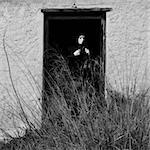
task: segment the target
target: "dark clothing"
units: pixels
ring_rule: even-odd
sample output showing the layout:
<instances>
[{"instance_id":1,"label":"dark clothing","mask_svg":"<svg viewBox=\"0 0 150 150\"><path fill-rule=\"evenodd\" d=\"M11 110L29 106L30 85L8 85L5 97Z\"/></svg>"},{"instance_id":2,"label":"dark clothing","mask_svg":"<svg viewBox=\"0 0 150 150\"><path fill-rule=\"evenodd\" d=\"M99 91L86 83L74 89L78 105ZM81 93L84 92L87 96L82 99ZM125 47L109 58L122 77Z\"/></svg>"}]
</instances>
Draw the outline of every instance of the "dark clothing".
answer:
<instances>
[{"instance_id":1,"label":"dark clothing","mask_svg":"<svg viewBox=\"0 0 150 150\"><path fill-rule=\"evenodd\" d=\"M73 57L76 57L78 63L80 67L83 66L84 62L88 59L89 59L89 55L85 52L85 47L83 46L84 47L79 48L81 47L78 48L82 51L80 51L80 55L76 56Z\"/></svg>"},{"instance_id":2,"label":"dark clothing","mask_svg":"<svg viewBox=\"0 0 150 150\"><path fill-rule=\"evenodd\" d=\"M76 50L80 50L80 54L76 56L72 54L72 55L69 59L69 65L71 72L74 77L78 77L80 76L81 78L83 68L86 67L85 64L85 62L89 60L89 55L85 52L85 48L84 46L80 46L80 45L73 51L75 52Z\"/></svg>"}]
</instances>

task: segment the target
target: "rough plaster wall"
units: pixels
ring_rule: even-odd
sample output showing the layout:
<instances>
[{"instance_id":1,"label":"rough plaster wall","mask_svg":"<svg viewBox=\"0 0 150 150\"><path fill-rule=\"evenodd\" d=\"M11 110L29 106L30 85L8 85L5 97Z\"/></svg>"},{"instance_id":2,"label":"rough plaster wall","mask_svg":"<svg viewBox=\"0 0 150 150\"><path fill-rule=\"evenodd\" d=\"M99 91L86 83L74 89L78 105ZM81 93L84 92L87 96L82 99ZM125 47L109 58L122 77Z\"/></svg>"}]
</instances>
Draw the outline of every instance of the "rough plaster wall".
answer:
<instances>
[{"instance_id":1,"label":"rough plaster wall","mask_svg":"<svg viewBox=\"0 0 150 150\"><path fill-rule=\"evenodd\" d=\"M23 106L28 115L31 115L31 112L35 112L36 116L40 116L38 110L38 105L41 92L41 88L42 60L43 44L42 39L43 21L43 17L40 11L36 5L34 7L30 5L30 7L25 3L15 5L7 2L5 2L0 5L1 14L0 12L0 49L1 47L0 56L0 84L1 114L1 118L0 127L6 129L14 128L14 126L23 125L22 121L18 121L17 117L20 116L21 112L18 105L18 99L14 91L10 78L11 77L16 90L17 94L22 101ZM9 64L11 69L11 73L9 70L8 63L6 58L6 54L4 50L6 50L9 60ZM18 115L14 119L12 112Z\"/></svg>"},{"instance_id":2,"label":"rough plaster wall","mask_svg":"<svg viewBox=\"0 0 150 150\"><path fill-rule=\"evenodd\" d=\"M148 43L147 34L148 24L147 17L148 19L147 12L148 1L142 1L136 0L134 1L125 1L119 4L116 3L112 12L108 14L107 23L107 73L108 77L110 77L111 82L115 83L116 81L116 87L119 88L127 86L133 86L136 82L139 87L144 85L145 83L145 79L149 78L148 77L148 69L147 65L148 61Z\"/></svg>"},{"instance_id":3,"label":"rough plaster wall","mask_svg":"<svg viewBox=\"0 0 150 150\"><path fill-rule=\"evenodd\" d=\"M17 0L11 1L0 0L0 5L0 74L0 95L1 119L0 128L13 129L15 122L22 127L22 123L15 120L18 120L12 117L11 112L19 115L20 111L16 106L18 103L10 81L10 74L6 57L6 53L4 51L4 45L9 58L12 78L17 92L27 105L31 106L31 111L36 110L35 108L38 107L37 103L39 103L40 94L39 89L41 89L42 77L41 79L42 71L43 39L43 15L40 11L41 8L70 8L75 0L42 0L44 1L36 0L29 1L29 0L17 2ZM112 12L107 12L107 26L106 30L107 41L106 62L107 70L106 74L112 84L118 88L122 87L122 85L130 85L135 77L138 76L138 82L140 82L146 70L146 79L148 73L147 69L149 64L148 61L148 40L147 36L148 24L147 14L148 6L148 1L134 0L135 1L127 0L76 0L77 7L87 8L96 7L109 7L113 8ZM37 80L35 84L33 77ZM39 113L38 110L35 114ZM23 106L25 109L25 104Z\"/></svg>"}]
</instances>

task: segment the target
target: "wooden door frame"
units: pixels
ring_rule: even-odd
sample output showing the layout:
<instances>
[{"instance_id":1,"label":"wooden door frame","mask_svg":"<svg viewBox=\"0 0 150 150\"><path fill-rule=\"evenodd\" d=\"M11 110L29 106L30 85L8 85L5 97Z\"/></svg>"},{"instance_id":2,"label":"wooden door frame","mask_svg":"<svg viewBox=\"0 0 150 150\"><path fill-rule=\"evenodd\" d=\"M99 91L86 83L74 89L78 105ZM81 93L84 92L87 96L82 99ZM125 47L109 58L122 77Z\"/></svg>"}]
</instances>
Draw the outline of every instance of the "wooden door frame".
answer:
<instances>
[{"instance_id":1,"label":"wooden door frame","mask_svg":"<svg viewBox=\"0 0 150 150\"><path fill-rule=\"evenodd\" d=\"M46 33L49 33L49 20L53 20L57 19L59 20L64 19L62 20L69 19L100 19L101 21L102 28L103 32L103 38L102 55L102 60L104 63L104 72L106 71L106 67L105 69L106 63L106 12L113 10L110 8L72 8L70 9L42 9L41 11L44 15L44 45L43 47L44 51L48 49L48 34ZM44 68L43 70L43 78L44 76ZM44 116L44 109L42 115ZM44 81L43 83L43 89L44 87ZM43 66L44 64L44 59L43 60ZM42 110L44 108L43 106ZM43 57L44 58L44 54Z\"/></svg>"}]
</instances>

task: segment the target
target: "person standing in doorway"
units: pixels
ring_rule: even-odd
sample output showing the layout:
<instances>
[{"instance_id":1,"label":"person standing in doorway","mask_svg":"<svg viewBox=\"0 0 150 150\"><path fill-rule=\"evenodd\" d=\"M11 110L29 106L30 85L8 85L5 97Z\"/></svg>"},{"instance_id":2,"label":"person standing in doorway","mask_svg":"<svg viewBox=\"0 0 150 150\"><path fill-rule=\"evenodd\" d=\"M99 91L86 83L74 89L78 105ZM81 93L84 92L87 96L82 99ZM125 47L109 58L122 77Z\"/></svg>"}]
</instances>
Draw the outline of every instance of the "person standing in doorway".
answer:
<instances>
[{"instance_id":1,"label":"person standing in doorway","mask_svg":"<svg viewBox=\"0 0 150 150\"><path fill-rule=\"evenodd\" d=\"M88 70L88 61L90 58L90 52L88 48L87 48L85 43L86 43L85 35L83 34L82 34L78 36L77 43L77 47L73 53L74 61L74 67L75 65L73 72L74 70L75 76L82 76L83 80L87 77L88 72L87 68Z\"/></svg>"}]
</instances>

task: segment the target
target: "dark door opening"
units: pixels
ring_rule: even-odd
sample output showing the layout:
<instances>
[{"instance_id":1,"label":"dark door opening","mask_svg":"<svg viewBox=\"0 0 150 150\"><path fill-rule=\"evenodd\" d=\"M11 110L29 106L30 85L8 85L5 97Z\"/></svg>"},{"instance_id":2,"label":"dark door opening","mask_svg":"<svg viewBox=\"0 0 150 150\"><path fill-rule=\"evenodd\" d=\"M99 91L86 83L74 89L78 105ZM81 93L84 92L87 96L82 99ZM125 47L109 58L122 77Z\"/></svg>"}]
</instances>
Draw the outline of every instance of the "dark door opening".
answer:
<instances>
[{"instance_id":1,"label":"dark door opening","mask_svg":"<svg viewBox=\"0 0 150 150\"><path fill-rule=\"evenodd\" d=\"M71 54L73 53L73 49L70 49L77 44L77 38L80 34L84 34L86 37L86 44L91 53L91 56L94 57L98 56L98 55L102 54L103 38L103 32L101 24L101 21L97 19L87 19L81 20L83 19L76 19L74 20L70 19L64 20L60 19L62 20L50 20L49 23L49 34L48 43L51 48L51 46L53 47L59 51L60 51L63 56L66 57Z\"/></svg>"},{"instance_id":2,"label":"dark door opening","mask_svg":"<svg viewBox=\"0 0 150 150\"><path fill-rule=\"evenodd\" d=\"M47 100L47 94L49 90L49 86L46 80L50 80L48 77L51 72L51 67L50 63L52 58L51 56L54 49L59 53L63 55L65 59L70 55L72 54L74 50L72 47L76 45L77 41L77 37L82 34L84 34L86 38L86 45L90 52L91 57L94 58L98 56L100 57L104 65L104 71L105 69L105 63L106 45L105 47L106 41L106 30L105 32L106 24L106 12L111 10L108 8L98 8L94 9L46 9L41 11L44 13L44 43L43 64L43 113L43 117L46 112L47 103L51 103ZM104 93L104 87L103 89L102 93L103 91ZM55 58L52 60L55 61Z\"/></svg>"}]
</instances>

